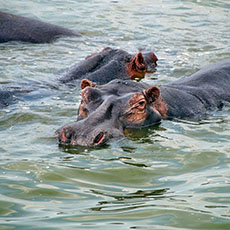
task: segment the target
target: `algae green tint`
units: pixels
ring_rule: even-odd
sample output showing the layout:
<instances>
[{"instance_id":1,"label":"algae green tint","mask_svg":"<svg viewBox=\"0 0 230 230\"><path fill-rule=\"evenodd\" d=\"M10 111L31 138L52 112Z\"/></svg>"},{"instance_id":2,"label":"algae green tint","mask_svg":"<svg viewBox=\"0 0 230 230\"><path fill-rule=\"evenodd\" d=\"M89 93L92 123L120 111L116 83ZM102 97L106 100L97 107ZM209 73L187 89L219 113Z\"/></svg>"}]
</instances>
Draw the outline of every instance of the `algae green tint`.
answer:
<instances>
[{"instance_id":1,"label":"algae green tint","mask_svg":"<svg viewBox=\"0 0 230 230\"><path fill-rule=\"evenodd\" d=\"M65 27L81 34L81 37L67 37L58 39L55 43L41 44L33 44L14 42L0 44L0 87L6 87L9 83L15 87L24 85L28 87L39 86L39 90L23 95L18 102L0 110L0 229L30 230L93 229L107 230L128 229L174 230L179 229L226 230L230 229L230 119L229 106L220 111L209 114L202 120L190 121L179 120L171 121L163 121L157 126L140 130L128 130L123 138L101 147L91 148L59 146L54 136L55 130L64 124L76 121L77 112L80 102L80 88L61 84L55 81L70 66L81 61L88 55L99 52L106 47L120 48L134 54L143 49L147 52L154 52L159 59L155 74L147 74L142 81L155 85L163 84L194 73L206 65L230 57L229 41L230 37L229 19L230 6L228 0L194 1L167 0L163 1L148 0L132 1L81 1L15 0L1 2L1 11L21 15Z\"/></svg>"}]
</instances>

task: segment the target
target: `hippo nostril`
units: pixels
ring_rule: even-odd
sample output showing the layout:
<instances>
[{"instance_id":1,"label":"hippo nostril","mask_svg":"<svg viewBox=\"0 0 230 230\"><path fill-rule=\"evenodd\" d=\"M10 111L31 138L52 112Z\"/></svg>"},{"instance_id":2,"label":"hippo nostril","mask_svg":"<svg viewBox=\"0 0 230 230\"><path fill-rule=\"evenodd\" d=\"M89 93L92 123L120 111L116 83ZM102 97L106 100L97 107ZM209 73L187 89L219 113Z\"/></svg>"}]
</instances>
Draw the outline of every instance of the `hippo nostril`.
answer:
<instances>
[{"instance_id":1,"label":"hippo nostril","mask_svg":"<svg viewBox=\"0 0 230 230\"><path fill-rule=\"evenodd\" d=\"M105 138L105 134L102 132L101 132L95 137L94 142L94 144L98 145L98 144L102 143Z\"/></svg>"},{"instance_id":2,"label":"hippo nostril","mask_svg":"<svg viewBox=\"0 0 230 230\"><path fill-rule=\"evenodd\" d=\"M63 130L61 134L61 138L65 143L66 139L66 136L64 130Z\"/></svg>"},{"instance_id":3,"label":"hippo nostril","mask_svg":"<svg viewBox=\"0 0 230 230\"><path fill-rule=\"evenodd\" d=\"M72 137L72 133L65 129L61 130L63 131L56 132L58 133L59 143L62 144L69 144L71 141Z\"/></svg>"}]
</instances>

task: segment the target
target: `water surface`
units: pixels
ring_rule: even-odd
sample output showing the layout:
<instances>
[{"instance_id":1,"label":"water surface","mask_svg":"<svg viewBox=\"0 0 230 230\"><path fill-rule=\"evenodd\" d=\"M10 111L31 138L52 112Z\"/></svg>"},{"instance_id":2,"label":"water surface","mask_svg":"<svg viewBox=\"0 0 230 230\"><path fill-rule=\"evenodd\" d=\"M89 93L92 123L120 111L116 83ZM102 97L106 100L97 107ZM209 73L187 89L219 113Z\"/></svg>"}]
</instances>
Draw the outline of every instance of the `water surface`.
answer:
<instances>
[{"instance_id":1,"label":"water surface","mask_svg":"<svg viewBox=\"0 0 230 230\"><path fill-rule=\"evenodd\" d=\"M39 86L39 89L25 96L18 102L0 111L0 186L1 190L0 201L0 229L162 229L230 229L230 106L221 111L215 112L199 121L164 121L158 126L130 133L123 139L111 143L104 147L91 149L79 148L60 148L54 137L54 131L63 124L76 120L77 108L80 102L79 87L73 88L59 84L55 79L70 66L92 53L97 52L108 46L121 48L131 53L136 53L140 48L155 52L159 59L157 72L147 76L143 81L156 85L165 83L193 73L208 64L230 57L230 5L228 0L207 1L189 0L181 1L177 0L155 1L151 0L129 1L81 1L16 0L0 2L0 10L25 16L64 26L82 34L82 38L63 38L51 44L30 44L14 42L0 44L0 83L28 87Z\"/></svg>"}]
</instances>

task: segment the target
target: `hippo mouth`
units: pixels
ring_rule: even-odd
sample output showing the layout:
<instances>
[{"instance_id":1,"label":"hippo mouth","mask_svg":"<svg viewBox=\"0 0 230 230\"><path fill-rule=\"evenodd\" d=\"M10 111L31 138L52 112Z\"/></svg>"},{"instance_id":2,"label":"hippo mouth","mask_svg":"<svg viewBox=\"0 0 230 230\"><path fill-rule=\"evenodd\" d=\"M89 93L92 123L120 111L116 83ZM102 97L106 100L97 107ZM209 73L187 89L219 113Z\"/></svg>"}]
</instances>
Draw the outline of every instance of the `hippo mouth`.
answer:
<instances>
[{"instance_id":1,"label":"hippo mouth","mask_svg":"<svg viewBox=\"0 0 230 230\"><path fill-rule=\"evenodd\" d=\"M124 138L124 137L127 133L132 132L135 130L140 130L134 125L130 124L125 127L122 132L119 129L113 128L113 132L109 131L94 131L85 135L85 134L80 135L81 132L76 131L76 132L71 129L68 127L59 128L55 133L56 136L58 140L60 146L73 146L78 147L76 146L89 147L97 147L105 145L106 143L112 139ZM150 127L159 125L161 122L160 120L156 122L152 122L141 126L141 129L149 128Z\"/></svg>"},{"instance_id":2,"label":"hippo mouth","mask_svg":"<svg viewBox=\"0 0 230 230\"><path fill-rule=\"evenodd\" d=\"M75 136L74 134L70 134L70 135L66 133L65 129L61 130L63 131L58 130L54 133L56 134L60 145L70 145L75 146L79 145L86 146L99 146L104 144L108 138L106 138L106 133L101 131L93 138L93 141L86 141L88 140L87 136L85 140L84 140L81 138L77 138L73 137Z\"/></svg>"},{"instance_id":3,"label":"hippo mouth","mask_svg":"<svg viewBox=\"0 0 230 230\"><path fill-rule=\"evenodd\" d=\"M55 133L56 136L60 145L76 146L95 147L103 145L109 140L115 138L119 138L124 136L123 132L121 132L121 130L115 128L107 129L109 130L98 128L92 129L94 130L81 129L81 125L82 121L79 121L74 124L67 125L58 129ZM78 123L80 124L78 127Z\"/></svg>"}]
</instances>

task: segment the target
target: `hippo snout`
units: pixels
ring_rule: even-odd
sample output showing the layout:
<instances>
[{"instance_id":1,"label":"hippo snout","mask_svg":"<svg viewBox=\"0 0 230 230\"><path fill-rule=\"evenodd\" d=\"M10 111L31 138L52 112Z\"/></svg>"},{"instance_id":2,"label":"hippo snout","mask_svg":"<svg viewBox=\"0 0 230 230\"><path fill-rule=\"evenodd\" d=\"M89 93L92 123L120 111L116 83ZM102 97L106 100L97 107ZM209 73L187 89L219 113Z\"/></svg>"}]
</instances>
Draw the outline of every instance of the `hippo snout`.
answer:
<instances>
[{"instance_id":1,"label":"hippo snout","mask_svg":"<svg viewBox=\"0 0 230 230\"><path fill-rule=\"evenodd\" d=\"M85 146L99 146L104 144L110 139L115 137L119 137L123 136L123 132L122 134L119 130L113 129L108 129L101 127L91 127L91 129L87 128L85 124L85 122L79 121L78 122L67 125L64 126L58 129L55 133L57 137L58 141L60 145Z\"/></svg>"},{"instance_id":2,"label":"hippo snout","mask_svg":"<svg viewBox=\"0 0 230 230\"><path fill-rule=\"evenodd\" d=\"M149 52L147 53L143 53L144 58L147 68L147 72L155 72L156 70L158 58L157 57L153 52Z\"/></svg>"},{"instance_id":3,"label":"hippo snout","mask_svg":"<svg viewBox=\"0 0 230 230\"><path fill-rule=\"evenodd\" d=\"M105 132L101 131L90 133L87 135L79 131L75 130L70 126L66 126L68 127L65 127L58 129L55 133L57 136L59 143L59 144L64 145L70 145L77 146L75 145L88 146L96 146L104 144L108 138L109 135Z\"/></svg>"}]
</instances>

